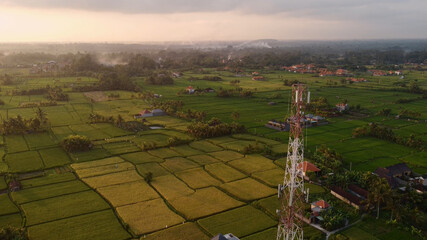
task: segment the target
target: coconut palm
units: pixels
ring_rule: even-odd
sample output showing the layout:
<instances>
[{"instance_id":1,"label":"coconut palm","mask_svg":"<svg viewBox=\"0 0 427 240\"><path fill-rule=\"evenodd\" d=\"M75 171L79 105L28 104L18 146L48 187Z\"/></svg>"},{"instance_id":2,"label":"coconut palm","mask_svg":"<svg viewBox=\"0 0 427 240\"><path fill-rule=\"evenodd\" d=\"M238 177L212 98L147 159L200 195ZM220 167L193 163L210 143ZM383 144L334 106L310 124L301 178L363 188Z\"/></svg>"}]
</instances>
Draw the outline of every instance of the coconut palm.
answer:
<instances>
[{"instance_id":1,"label":"coconut palm","mask_svg":"<svg viewBox=\"0 0 427 240\"><path fill-rule=\"evenodd\" d=\"M387 202L385 201L389 198L391 191L391 189L386 179L377 177L373 180L370 185L370 191L368 195L368 198L366 202L368 209L371 205L376 205L377 207L377 219L379 218L380 204Z\"/></svg>"}]
</instances>

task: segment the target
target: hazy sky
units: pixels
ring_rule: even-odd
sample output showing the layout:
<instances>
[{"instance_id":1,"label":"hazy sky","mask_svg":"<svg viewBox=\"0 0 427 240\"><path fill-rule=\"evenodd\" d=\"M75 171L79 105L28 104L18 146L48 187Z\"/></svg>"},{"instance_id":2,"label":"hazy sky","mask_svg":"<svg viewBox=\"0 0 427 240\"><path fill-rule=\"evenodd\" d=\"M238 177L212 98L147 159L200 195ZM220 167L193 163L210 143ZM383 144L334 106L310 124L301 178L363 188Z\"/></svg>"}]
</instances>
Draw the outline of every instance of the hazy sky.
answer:
<instances>
[{"instance_id":1,"label":"hazy sky","mask_svg":"<svg viewBox=\"0 0 427 240\"><path fill-rule=\"evenodd\" d=\"M224 40L251 40L264 38L283 39L355 39L390 38L427 38L427 0L208 0L36 0L0 0L0 42L115 42Z\"/></svg>"}]
</instances>

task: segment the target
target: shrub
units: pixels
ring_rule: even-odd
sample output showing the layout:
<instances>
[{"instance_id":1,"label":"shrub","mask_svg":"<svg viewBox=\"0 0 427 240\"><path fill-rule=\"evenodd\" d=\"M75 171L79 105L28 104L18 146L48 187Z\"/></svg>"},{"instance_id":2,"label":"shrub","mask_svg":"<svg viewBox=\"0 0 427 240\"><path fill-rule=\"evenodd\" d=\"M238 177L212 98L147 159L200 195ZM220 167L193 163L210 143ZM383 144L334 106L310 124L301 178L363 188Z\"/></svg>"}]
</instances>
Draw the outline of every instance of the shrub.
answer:
<instances>
[{"instance_id":1,"label":"shrub","mask_svg":"<svg viewBox=\"0 0 427 240\"><path fill-rule=\"evenodd\" d=\"M28 238L28 237L24 229L22 228L16 228L11 226L7 226L7 227L0 229L0 239L5 240L27 240Z\"/></svg>"},{"instance_id":2,"label":"shrub","mask_svg":"<svg viewBox=\"0 0 427 240\"><path fill-rule=\"evenodd\" d=\"M84 151L90 150L93 146L91 141L90 141L88 137L84 136L76 135L70 135L62 140L61 144L62 146L67 152Z\"/></svg>"}]
</instances>

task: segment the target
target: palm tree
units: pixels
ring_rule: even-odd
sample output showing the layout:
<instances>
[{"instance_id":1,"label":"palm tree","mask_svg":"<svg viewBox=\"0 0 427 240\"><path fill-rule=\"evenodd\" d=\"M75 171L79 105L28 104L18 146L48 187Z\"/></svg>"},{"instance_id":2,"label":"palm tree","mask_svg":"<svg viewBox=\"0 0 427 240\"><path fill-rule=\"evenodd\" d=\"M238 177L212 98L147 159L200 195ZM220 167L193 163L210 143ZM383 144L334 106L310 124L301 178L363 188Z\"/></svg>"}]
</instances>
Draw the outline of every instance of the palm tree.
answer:
<instances>
[{"instance_id":1,"label":"palm tree","mask_svg":"<svg viewBox=\"0 0 427 240\"><path fill-rule=\"evenodd\" d=\"M38 106L35 112L36 116L36 118L38 118L41 123L44 124L47 122L47 116L46 118L47 114L39 107Z\"/></svg>"},{"instance_id":2,"label":"palm tree","mask_svg":"<svg viewBox=\"0 0 427 240\"><path fill-rule=\"evenodd\" d=\"M378 177L371 182L370 187L370 191L368 195L367 203L367 207L369 208L371 204L377 205L377 220L379 217L380 205L385 202L389 198L391 191L390 187L386 179Z\"/></svg>"}]
</instances>

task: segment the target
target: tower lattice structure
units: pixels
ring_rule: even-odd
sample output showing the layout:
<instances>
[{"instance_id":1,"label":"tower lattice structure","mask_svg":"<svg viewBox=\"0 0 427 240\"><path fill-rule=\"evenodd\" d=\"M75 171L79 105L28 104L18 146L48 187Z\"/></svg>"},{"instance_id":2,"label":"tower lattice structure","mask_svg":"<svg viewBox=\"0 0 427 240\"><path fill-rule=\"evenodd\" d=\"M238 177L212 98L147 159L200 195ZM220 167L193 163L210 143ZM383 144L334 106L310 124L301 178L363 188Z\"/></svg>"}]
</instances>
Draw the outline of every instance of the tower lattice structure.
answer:
<instances>
[{"instance_id":1,"label":"tower lattice structure","mask_svg":"<svg viewBox=\"0 0 427 240\"><path fill-rule=\"evenodd\" d=\"M277 236L276 240L303 240L303 224L302 220L303 214L303 207L305 198L304 187L303 165L304 157L304 143L303 139L304 135L302 130L304 123L304 111L306 102L309 102L309 93L307 94L305 85L301 84L294 84L292 87L292 96L290 106L290 116L288 120L290 125L288 149L285 170L285 174L283 184L278 186L278 197L280 198L281 208L278 212L279 214L279 220Z\"/></svg>"}]
</instances>

